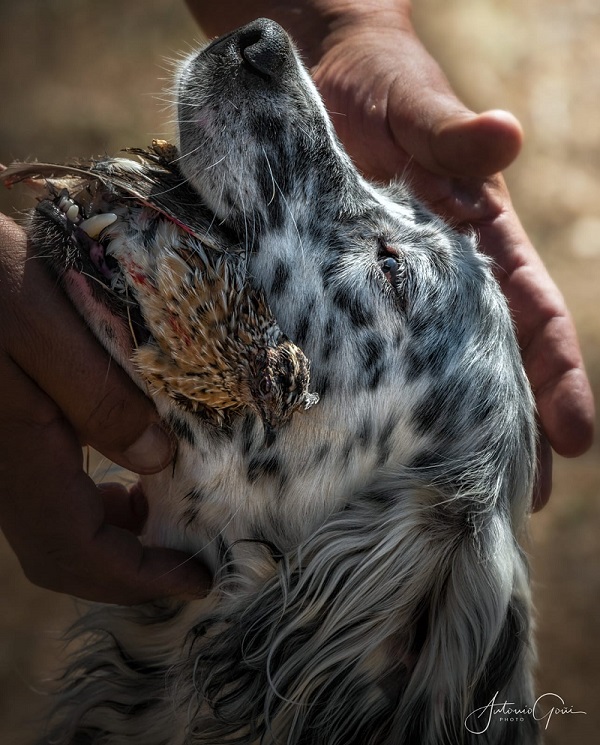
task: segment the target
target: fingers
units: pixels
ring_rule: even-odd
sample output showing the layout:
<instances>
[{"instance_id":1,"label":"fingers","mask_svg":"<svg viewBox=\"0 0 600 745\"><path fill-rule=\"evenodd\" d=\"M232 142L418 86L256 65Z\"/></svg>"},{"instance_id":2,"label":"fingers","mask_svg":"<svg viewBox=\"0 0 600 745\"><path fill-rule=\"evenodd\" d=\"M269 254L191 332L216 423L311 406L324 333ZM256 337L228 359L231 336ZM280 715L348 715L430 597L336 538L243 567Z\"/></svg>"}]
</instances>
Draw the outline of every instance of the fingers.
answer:
<instances>
[{"instance_id":1,"label":"fingers","mask_svg":"<svg viewBox=\"0 0 600 745\"><path fill-rule=\"evenodd\" d=\"M533 390L543 431L556 452L566 457L576 457L590 448L594 435L595 410L593 394L586 373L575 327L562 296L526 235L515 213L507 208L489 221L479 225L481 245L495 260L499 282L508 300L516 325L525 368ZM497 188L504 188L499 179Z\"/></svg>"},{"instance_id":2,"label":"fingers","mask_svg":"<svg viewBox=\"0 0 600 745\"><path fill-rule=\"evenodd\" d=\"M96 486L104 507L104 518L105 522L116 527L122 528L138 535L142 532L148 513L148 507L140 485L136 484L128 489L125 485L118 483L101 483Z\"/></svg>"},{"instance_id":3,"label":"fingers","mask_svg":"<svg viewBox=\"0 0 600 745\"><path fill-rule=\"evenodd\" d=\"M156 597L173 596L195 597L208 591L210 578L204 569L185 555L175 551L143 547L133 533L124 528L141 529L145 509L138 493L127 494L121 487L105 486L99 491L82 469L81 449L76 436L55 405L12 361L3 358L0 362L0 375L4 383L0 388L0 524L29 578L36 583L53 590L70 593L87 599L126 604L139 603ZM107 518L115 519L116 525L107 524Z\"/></svg>"},{"instance_id":4,"label":"fingers","mask_svg":"<svg viewBox=\"0 0 600 745\"><path fill-rule=\"evenodd\" d=\"M541 510L547 503L550 497L552 489L552 464L553 462L552 449L547 439L541 432L538 444L538 472L532 500L532 510L535 512Z\"/></svg>"},{"instance_id":5,"label":"fingers","mask_svg":"<svg viewBox=\"0 0 600 745\"><path fill-rule=\"evenodd\" d=\"M512 163L519 153L523 142L523 133L520 123L513 115L505 111L493 110L478 115L469 110L455 95L444 73L422 44L412 29L403 30L397 54L401 72L396 75L390 87L387 109L387 120L392 137L398 146L416 160L419 165L436 175L470 178L482 178L502 171Z\"/></svg>"},{"instance_id":6,"label":"fingers","mask_svg":"<svg viewBox=\"0 0 600 745\"><path fill-rule=\"evenodd\" d=\"M563 315L542 319L530 343L523 351L524 364L532 385L543 427L555 451L565 457L577 457L590 449L593 440L595 413L593 395L584 367L573 322L565 308Z\"/></svg>"},{"instance_id":7,"label":"fingers","mask_svg":"<svg viewBox=\"0 0 600 745\"><path fill-rule=\"evenodd\" d=\"M0 298L2 302L2 343L12 358L55 402L82 438L116 463L139 473L151 473L163 469L172 458L173 444L161 426L157 413L149 400L103 350L60 290L39 259L27 257L24 233L11 220L0 218L0 255L3 261L0 276Z\"/></svg>"},{"instance_id":8,"label":"fingers","mask_svg":"<svg viewBox=\"0 0 600 745\"><path fill-rule=\"evenodd\" d=\"M429 128L430 133L428 138L419 130L412 131L414 152L422 155L416 155L420 162L434 172L451 175L482 178L501 171L508 167L516 158L521 150L523 139L522 127L516 118L508 112L499 110L490 111L477 115L467 110L448 117L440 116L433 107L427 108L427 99L423 99L424 110L418 113L419 119L425 122L425 129ZM428 155L432 158L427 165Z\"/></svg>"}]
</instances>

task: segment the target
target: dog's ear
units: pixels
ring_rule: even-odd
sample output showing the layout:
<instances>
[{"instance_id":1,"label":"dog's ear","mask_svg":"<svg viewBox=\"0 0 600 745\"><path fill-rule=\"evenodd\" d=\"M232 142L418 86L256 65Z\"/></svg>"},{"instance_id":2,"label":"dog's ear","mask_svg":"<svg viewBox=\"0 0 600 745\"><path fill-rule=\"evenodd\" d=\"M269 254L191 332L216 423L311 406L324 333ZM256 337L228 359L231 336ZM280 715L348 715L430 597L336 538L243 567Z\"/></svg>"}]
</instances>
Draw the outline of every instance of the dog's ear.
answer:
<instances>
[{"instance_id":1,"label":"dog's ear","mask_svg":"<svg viewBox=\"0 0 600 745\"><path fill-rule=\"evenodd\" d=\"M446 542L446 553L439 564L437 577L421 575L431 589L427 628L410 678L394 715L394 724L385 745L400 743L481 745L481 742L532 745L538 741L538 726L531 712L534 706L533 685L530 672L535 658L530 619L531 603L526 564L505 519L497 515L488 517L478 530L460 539L458 530L454 532L454 542ZM493 716L494 701L501 707L506 700L525 712L517 718Z\"/></svg>"},{"instance_id":2,"label":"dog's ear","mask_svg":"<svg viewBox=\"0 0 600 745\"><path fill-rule=\"evenodd\" d=\"M414 493L387 498L382 490L362 497L328 519L294 554L280 559L275 576L255 595L249 597L223 618L212 617L196 641L194 675L182 670L182 679L196 677L189 698L199 695L203 714L212 709L212 725L204 717L201 742L216 743L235 736L246 742L277 742L331 745L463 742L469 735L463 721L482 692L495 685L501 690L522 675L528 634L526 617L512 611L515 573L522 563L508 524L492 517L476 537L462 515L441 514L442 507Z\"/></svg>"}]
</instances>

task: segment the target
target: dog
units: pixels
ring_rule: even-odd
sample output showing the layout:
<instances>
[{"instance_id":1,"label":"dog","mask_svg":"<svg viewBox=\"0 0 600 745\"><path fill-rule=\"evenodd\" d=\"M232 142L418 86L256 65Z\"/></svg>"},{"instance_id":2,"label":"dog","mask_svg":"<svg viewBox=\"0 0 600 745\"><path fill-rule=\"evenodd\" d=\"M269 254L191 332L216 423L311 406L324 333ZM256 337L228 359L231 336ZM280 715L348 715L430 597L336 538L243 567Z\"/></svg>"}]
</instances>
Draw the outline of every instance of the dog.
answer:
<instances>
[{"instance_id":1,"label":"dog","mask_svg":"<svg viewBox=\"0 0 600 745\"><path fill-rule=\"evenodd\" d=\"M200 225L180 252L182 229L167 216L135 202L103 228L101 244L111 268L101 278L97 261L85 264L95 280L77 272L62 243L53 260L68 292L105 348L146 391L149 385L132 359L132 332L114 297L128 292L128 313L141 316L127 257L146 254L145 278L151 280L167 250L191 262L203 239L228 256L256 293L262 293L282 332L310 360L311 409L293 411L269 439L258 413L247 406L216 422L166 390L152 389L158 411L179 438L175 466L141 481L150 506L144 541L194 553L213 571L215 587L206 598L190 602L168 600L132 607L92 606L72 630L79 648L62 678L56 713L43 742L76 745L215 745L225 743L308 745L529 745L538 742L531 679L534 651L527 560L519 544L531 504L536 458L534 405L505 299L473 237L453 230L416 200L404 184L376 185L364 180L341 147L320 97L286 33L274 22L262 19L212 42L180 64L175 85L179 131L178 164ZM525 712L514 722L487 714L492 702L511 702ZM39 213L35 241L49 240Z\"/></svg>"}]
</instances>

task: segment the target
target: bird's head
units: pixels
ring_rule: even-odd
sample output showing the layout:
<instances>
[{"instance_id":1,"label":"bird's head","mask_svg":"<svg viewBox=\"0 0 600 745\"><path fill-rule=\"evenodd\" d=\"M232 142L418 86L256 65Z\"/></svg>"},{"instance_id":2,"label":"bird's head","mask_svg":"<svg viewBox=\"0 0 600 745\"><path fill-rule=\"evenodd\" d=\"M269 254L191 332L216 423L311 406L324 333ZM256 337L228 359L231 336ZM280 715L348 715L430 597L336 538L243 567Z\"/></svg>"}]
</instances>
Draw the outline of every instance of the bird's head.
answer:
<instances>
[{"instance_id":1,"label":"bird's head","mask_svg":"<svg viewBox=\"0 0 600 745\"><path fill-rule=\"evenodd\" d=\"M250 390L254 409L263 421L266 445L272 445L279 427L289 421L295 411L308 409L319 401L318 394L309 392L310 373L308 360L302 351L288 339L283 339L275 347L261 348L255 356L250 372Z\"/></svg>"}]
</instances>

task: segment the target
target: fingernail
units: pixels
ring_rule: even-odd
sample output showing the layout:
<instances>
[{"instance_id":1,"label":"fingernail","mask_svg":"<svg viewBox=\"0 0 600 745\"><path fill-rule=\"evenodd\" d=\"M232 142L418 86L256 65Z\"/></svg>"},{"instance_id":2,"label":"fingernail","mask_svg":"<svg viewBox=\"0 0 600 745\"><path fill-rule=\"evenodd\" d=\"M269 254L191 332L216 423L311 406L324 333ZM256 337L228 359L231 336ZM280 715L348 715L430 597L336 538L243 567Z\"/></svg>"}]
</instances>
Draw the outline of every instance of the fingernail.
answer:
<instances>
[{"instance_id":1,"label":"fingernail","mask_svg":"<svg viewBox=\"0 0 600 745\"><path fill-rule=\"evenodd\" d=\"M136 442L128 448L124 454L130 464L130 469L140 473L151 473L160 471L168 465L172 458L174 449L173 444L167 433L157 424L151 423Z\"/></svg>"}]
</instances>

